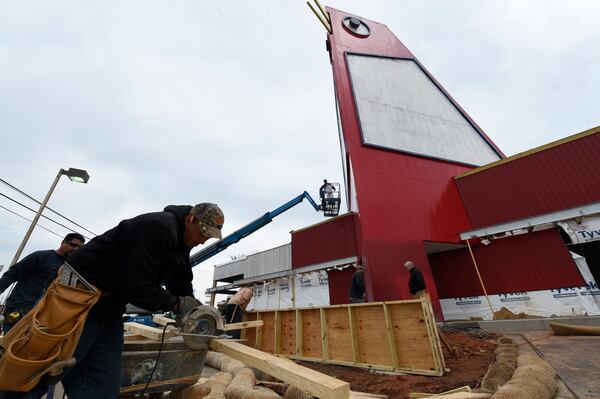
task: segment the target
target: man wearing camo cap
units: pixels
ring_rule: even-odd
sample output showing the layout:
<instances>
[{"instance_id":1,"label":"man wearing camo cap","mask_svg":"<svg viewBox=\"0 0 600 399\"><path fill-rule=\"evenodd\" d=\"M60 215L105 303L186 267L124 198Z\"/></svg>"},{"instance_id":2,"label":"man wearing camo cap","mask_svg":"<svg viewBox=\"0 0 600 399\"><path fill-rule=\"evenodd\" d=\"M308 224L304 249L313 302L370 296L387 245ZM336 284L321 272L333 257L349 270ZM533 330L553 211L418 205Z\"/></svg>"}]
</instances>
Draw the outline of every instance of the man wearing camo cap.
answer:
<instances>
[{"instance_id":1,"label":"man wearing camo cap","mask_svg":"<svg viewBox=\"0 0 600 399\"><path fill-rule=\"evenodd\" d=\"M121 355L123 344L123 314L128 303L150 311L173 311L180 316L202 303L193 297L192 281L193 277L190 261L190 250L212 238L222 239L221 229L224 223L224 215L219 207L212 203L201 203L194 206L169 205L161 212L147 213L122 221L115 227L96 237L69 258L69 262L89 283L102 290L102 297L91 309L74 355L78 363L62 380L67 395L73 398L106 399L118 397L121 381ZM39 386L33 389L43 392L44 388Z\"/></svg>"}]
</instances>

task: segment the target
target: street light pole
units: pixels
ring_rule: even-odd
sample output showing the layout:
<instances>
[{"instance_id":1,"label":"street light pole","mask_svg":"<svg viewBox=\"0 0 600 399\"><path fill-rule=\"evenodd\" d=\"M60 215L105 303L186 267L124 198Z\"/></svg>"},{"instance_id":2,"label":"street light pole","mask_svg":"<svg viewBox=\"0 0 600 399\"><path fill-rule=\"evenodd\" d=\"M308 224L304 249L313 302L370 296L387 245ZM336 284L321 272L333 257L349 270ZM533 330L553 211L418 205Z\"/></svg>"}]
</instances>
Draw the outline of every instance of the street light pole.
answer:
<instances>
[{"instance_id":1,"label":"street light pole","mask_svg":"<svg viewBox=\"0 0 600 399\"><path fill-rule=\"evenodd\" d=\"M31 234L50 198L61 176L64 175L68 176L73 181L87 183L89 176L86 171L72 168L67 171L61 168L55 178L46 196L41 204L39 209L31 223L28 230L25 235L10 265L11 266L15 264L18 260Z\"/></svg>"}]
</instances>

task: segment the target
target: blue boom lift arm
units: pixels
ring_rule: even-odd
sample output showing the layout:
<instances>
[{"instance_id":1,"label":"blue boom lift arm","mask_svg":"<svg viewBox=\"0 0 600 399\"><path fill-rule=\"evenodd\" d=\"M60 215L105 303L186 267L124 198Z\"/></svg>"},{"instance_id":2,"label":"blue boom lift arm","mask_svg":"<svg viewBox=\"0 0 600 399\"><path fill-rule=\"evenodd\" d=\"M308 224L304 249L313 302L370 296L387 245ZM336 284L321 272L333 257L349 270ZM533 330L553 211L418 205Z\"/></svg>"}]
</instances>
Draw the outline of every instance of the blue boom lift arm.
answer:
<instances>
[{"instance_id":1,"label":"blue boom lift arm","mask_svg":"<svg viewBox=\"0 0 600 399\"><path fill-rule=\"evenodd\" d=\"M217 254L232 245L268 224L277 216L300 203L306 198L316 211L320 211L321 208L308 193L306 190L303 193L284 204L272 211L266 213L257 219L204 249L191 256L190 260L193 267Z\"/></svg>"}]
</instances>

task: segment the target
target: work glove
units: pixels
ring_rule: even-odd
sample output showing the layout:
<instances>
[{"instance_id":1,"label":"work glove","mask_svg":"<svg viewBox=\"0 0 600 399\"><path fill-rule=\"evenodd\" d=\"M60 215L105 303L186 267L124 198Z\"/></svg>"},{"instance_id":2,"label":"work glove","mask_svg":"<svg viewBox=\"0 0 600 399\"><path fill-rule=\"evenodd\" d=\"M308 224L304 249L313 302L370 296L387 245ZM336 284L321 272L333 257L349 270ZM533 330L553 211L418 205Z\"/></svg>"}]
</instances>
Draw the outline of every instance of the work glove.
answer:
<instances>
[{"instance_id":1,"label":"work glove","mask_svg":"<svg viewBox=\"0 0 600 399\"><path fill-rule=\"evenodd\" d=\"M182 325L183 320L182 319L188 312L194 308L202 305L202 303L193 296L182 296L178 298L178 307L175 312L177 321L179 325Z\"/></svg>"}]
</instances>

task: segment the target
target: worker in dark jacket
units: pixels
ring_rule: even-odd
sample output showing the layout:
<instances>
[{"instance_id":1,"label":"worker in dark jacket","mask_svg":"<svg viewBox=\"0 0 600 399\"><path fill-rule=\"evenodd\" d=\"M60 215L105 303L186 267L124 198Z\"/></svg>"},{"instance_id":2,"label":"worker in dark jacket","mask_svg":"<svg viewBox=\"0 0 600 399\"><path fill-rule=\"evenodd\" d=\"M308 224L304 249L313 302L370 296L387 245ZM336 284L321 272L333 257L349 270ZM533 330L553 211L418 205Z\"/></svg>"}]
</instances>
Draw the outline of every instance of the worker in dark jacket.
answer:
<instances>
[{"instance_id":1,"label":"worker in dark jacket","mask_svg":"<svg viewBox=\"0 0 600 399\"><path fill-rule=\"evenodd\" d=\"M364 271L364 267L361 265L357 265L356 270L351 281L349 296L350 303L365 303L365 294Z\"/></svg>"},{"instance_id":2,"label":"worker in dark jacket","mask_svg":"<svg viewBox=\"0 0 600 399\"><path fill-rule=\"evenodd\" d=\"M6 300L4 312L4 320L3 329L5 333L20 319L32 309L56 274L58 268L71 254L85 243L85 239L80 233L68 233L62 241L59 248L55 250L44 250L33 252L9 268L0 279L0 295L12 284L17 282L14 288Z\"/></svg>"},{"instance_id":3,"label":"worker in dark jacket","mask_svg":"<svg viewBox=\"0 0 600 399\"><path fill-rule=\"evenodd\" d=\"M414 297L419 298L425 293L426 285L421 271L417 269L412 261L405 261L404 265L410 273L410 277L408 285L409 285L409 291Z\"/></svg>"},{"instance_id":4,"label":"worker in dark jacket","mask_svg":"<svg viewBox=\"0 0 600 399\"><path fill-rule=\"evenodd\" d=\"M61 380L69 398L104 399L118 398L121 375L121 354L123 346L123 324L122 317L127 303L151 311L174 311L179 317L200 304L193 296L192 280L193 276L189 258L191 249L211 238L222 239L221 232L224 221L223 213L216 204L202 203L195 206L168 206L161 212L143 214L120 222L117 226L92 240L69 259L69 264L88 282L101 290L102 296L90 311L80 339L74 354L78 364Z\"/></svg>"}]
</instances>

